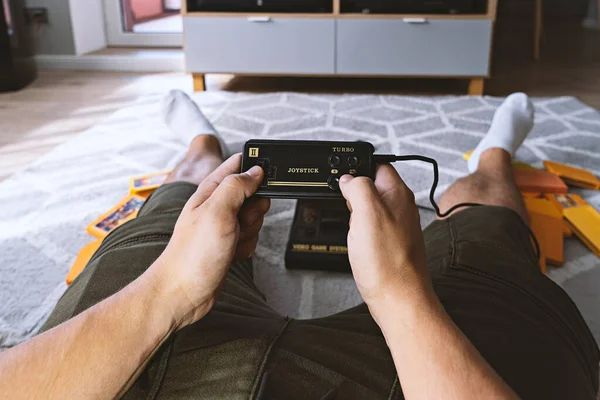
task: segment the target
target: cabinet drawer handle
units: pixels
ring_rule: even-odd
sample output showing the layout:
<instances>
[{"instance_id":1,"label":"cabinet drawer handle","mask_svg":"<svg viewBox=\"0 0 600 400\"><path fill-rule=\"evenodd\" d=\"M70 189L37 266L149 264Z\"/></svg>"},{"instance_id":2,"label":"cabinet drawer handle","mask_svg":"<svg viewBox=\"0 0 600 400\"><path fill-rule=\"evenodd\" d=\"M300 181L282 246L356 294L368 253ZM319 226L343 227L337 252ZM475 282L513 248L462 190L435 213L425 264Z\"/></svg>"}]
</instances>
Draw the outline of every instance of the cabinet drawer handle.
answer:
<instances>
[{"instance_id":1,"label":"cabinet drawer handle","mask_svg":"<svg viewBox=\"0 0 600 400\"><path fill-rule=\"evenodd\" d=\"M248 21L250 22L261 23L265 23L270 22L272 21L271 17L248 17Z\"/></svg>"},{"instance_id":2,"label":"cabinet drawer handle","mask_svg":"<svg viewBox=\"0 0 600 400\"><path fill-rule=\"evenodd\" d=\"M429 20L425 18L405 18L402 20L406 23L411 24L425 24L429 23Z\"/></svg>"}]
</instances>

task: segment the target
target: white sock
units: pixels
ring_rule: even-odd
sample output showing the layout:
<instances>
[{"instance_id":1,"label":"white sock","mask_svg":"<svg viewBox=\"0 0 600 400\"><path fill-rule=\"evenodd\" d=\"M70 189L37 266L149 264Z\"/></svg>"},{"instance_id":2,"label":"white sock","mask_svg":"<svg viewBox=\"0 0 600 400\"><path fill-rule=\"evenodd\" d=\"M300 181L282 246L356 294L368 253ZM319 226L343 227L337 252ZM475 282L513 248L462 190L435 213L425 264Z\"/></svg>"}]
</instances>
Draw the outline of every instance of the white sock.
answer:
<instances>
[{"instance_id":1,"label":"white sock","mask_svg":"<svg viewBox=\"0 0 600 400\"><path fill-rule=\"evenodd\" d=\"M184 145L189 146L195 137L202 134L208 134L217 137L220 143L222 156L226 158L230 156L226 144L214 127L188 95L179 90L173 90L162 100L162 111L164 121Z\"/></svg>"},{"instance_id":2,"label":"white sock","mask_svg":"<svg viewBox=\"0 0 600 400\"><path fill-rule=\"evenodd\" d=\"M487 150L493 148L500 148L505 150L513 156L533 128L535 111L532 103L527 95L523 93L514 93L508 97L495 113L490 129L486 135L473 152L468 161L468 168L471 173L475 172L478 167L481 155Z\"/></svg>"}]
</instances>

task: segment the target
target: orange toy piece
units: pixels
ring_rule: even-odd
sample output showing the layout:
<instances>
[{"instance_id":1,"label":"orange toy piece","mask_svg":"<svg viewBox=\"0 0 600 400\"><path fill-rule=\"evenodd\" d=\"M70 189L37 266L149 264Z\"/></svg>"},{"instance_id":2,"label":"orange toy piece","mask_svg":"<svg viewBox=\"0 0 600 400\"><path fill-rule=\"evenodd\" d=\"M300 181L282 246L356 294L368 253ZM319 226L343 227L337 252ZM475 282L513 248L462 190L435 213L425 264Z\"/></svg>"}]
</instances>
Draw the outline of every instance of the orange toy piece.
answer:
<instances>
[{"instance_id":1,"label":"orange toy piece","mask_svg":"<svg viewBox=\"0 0 600 400\"><path fill-rule=\"evenodd\" d=\"M568 222L569 221L563 220L563 234L565 237L569 237L573 236L574 233Z\"/></svg>"},{"instance_id":2,"label":"orange toy piece","mask_svg":"<svg viewBox=\"0 0 600 400\"><path fill-rule=\"evenodd\" d=\"M137 194L140 195L143 193L152 193L156 189L162 185L168 177L171 171L163 171L147 175L139 176L130 179L130 194L135 195Z\"/></svg>"},{"instance_id":3,"label":"orange toy piece","mask_svg":"<svg viewBox=\"0 0 600 400\"><path fill-rule=\"evenodd\" d=\"M549 194L545 196L556 205L560 209L565 221L572 232L595 254L600 258L600 213L595 209L589 205L578 195L568 193L560 195L558 194L551 195Z\"/></svg>"},{"instance_id":4,"label":"orange toy piece","mask_svg":"<svg viewBox=\"0 0 600 400\"><path fill-rule=\"evenodd\" d=\"M568 189L565 183L557 176L547 171L539 170L513 169L513 174L516 184L521 192L536 193L566 193Z\"/></svg>"},{"instance_id":5,"label":"orange toy piece","mask_svg":"<svg viewBox=\"0 0 600 400\"><path fill-rule=\"evenodd\" d=\"M545 198L525 198L524 201L530 216L530 224L532 230L539 242L540 248L548 263L559 266L564 262L564 238L562 213L552 202Z\"/></svg>"},{"instance_id":6,"label":"orange toy piece","mask_svg":"<svg viewBox=\"0 0 600 400\"><path fill-rule=\"evenodd\" d=\"M544 161L544 165L548 171L558 176L565 181L568 185L593 190L600 190L600 180L595 175L588 171L570 166L549 161Z\"/></svg>"},{"instance_id":7,"label":"orange toy piece","mask_svg":"<svg viewBox=\"0 0 600 400\"><path fill-rule=\"evenodd\" d=\"M577 206L586 205L587 203L579 196L575 194L568 193L564 194L545 194L544 196L554 204L560 211L563 216L563 235L566 237L571 237L574 233L569 222L564 218L564 209Z\"/></svg>"},{"instance_id":8,"label":"orange toy piece","mask_svg":"<svg viewBox=\"0 0 600 400\"><path fill-rule=\"evenodd\" d=\"M567 208L563 210L564 217L569 223L574 233L596 256L600 257L600 213L589 205Z\"/></svg>"},{"instance_id":9,"label":"orange toy piece","mask_svg":"<svg viewBox=\"0 0 600 400\"><path fill-rule=\"evenodd\" d=\"M523 198L540 198L544 197L544 193L526 192L521 193L521 194Z\"/></svg>"},{"instance_id":10,"label":"orange toy piece","mask_svg":"<svg viewBox=\"0 0 600 400\"><path fill-rule=\"evenodd\" d=\"M146 200L153 194L154 190L148 190L150 191L141 192L135 195Z\"/></svg>"},{"instance_id":11,"label":"orange toy piece","mask_svg":"<svg viewBox=\"0 0 600 400\"><path fill-rule=\"evenodd\" d=\"M547 274L547 267L546 256L543 249L540 244L540 257L539 261L540 267L541 272L545 275Z\"/></svg>"},{"instance_id":12,"label":"orange toy piece","mask_svg":"<svg viewBox=\"0 0 600 400\"><path fill-rule=\"evenodd\" d=\"M538 170L538 169L528 164L522 162L514 161L512 164L513 169L530 170Z\"/></svg>"},{"instance_id":13,"label":"orange toy piece","mask_svg":"<svg viewBox=\"0 0 600 400\"><path fill-rule=\"evenodd\" d=\"M564 194L546 194L545 197L549 200L563 213L564 209L579 206L587 205L587 203L578 195L570 193Z\"/></svg>"},{"instance_id":14,"label":"orange toy piece","mask_svg":"<svg viewBox=\"0 0 600 400\"><path fill-rule=\"evenodd\" d=\"M81 249L66 278L67 285L69 285L77 278L87 265L89 261L93 255L100 246L103 240L97 240L86 245Z\"/></svg>"},{"instance_id":15,"label":"orange toy piece","mask_svg":"<svg viewBox=\"0 0 600 400\"><path fill-rule=\"evenodd\" d=\"M102 239L115 229L132 219L136 218L138 213L145 201L145 198L135 195L128 195L122 199L119 203L109 211L101 216L87 227L87 232L98 239Z\"/></svg>"}]
</instances>

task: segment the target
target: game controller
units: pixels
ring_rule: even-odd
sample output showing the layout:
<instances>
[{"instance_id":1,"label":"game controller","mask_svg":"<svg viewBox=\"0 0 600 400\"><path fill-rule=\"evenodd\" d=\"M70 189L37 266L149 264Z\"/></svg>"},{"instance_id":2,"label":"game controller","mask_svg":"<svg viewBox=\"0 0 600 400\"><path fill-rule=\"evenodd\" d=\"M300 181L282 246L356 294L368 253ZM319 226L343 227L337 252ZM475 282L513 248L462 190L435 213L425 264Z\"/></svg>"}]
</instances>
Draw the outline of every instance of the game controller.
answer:
<instances>
[{"instance_id":1,"label":"game controller","mask_svg":"<svg viewBox=\"0 0 600 400\"><path fill-rule=\"evenodd\" d=\"M242 164L242 173L257 165L263 168L265 175L264 180L255 195L263 197L285 199L338 199L342 197L339 187L339 178L346 174L375 178L376 164L374 156L375 149L373 145L367 142L317 141L251 140L245 143Z\"/></svg>"},{"instance_id":2,"label":"game controller","mask_svg":"<svg viewBox=\"0 0 600 400\"><path fill-rule=\"evenodd\" d=\"M375 180L376 165L407 161L417 161L431 164L433 171L433 181L429 195L429 200L436 215L440 219L449 216L455 211L461 208L483 206L478 203L457 203L442 213L435 200L435 194L439 179L439 168L436 160L427 156L415 155L374 154L375 150L371 143L359 141L354 142L334 141L292 141L270 140L250 140L245 144L242 165L242 173L257 165L261 166L265 172L265 178L255 195L269 198L292 199L338 199L343 198L339 188L339 180L342 175L349 174L357 177L362 176ZM534 234L530 232L539 259L540 249Z\"/></svg>"}]
</instances>

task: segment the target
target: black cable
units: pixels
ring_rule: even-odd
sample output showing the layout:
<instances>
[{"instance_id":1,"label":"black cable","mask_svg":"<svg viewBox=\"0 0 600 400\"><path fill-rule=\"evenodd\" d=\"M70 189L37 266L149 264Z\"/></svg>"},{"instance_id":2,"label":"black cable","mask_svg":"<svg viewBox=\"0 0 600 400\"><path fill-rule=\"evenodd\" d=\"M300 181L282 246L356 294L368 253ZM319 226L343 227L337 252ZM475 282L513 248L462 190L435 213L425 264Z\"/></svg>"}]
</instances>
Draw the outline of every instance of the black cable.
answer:
<instances>
[{"instance_id":1,"label":"black cable","mask_svg":"<svg viewBox=\"0 0 600 400\"><path fill-rule=\"evenodd\" d=\"M439 169L437 161L435 159L423 156L417 155L398 156L394 155L379 155L377 154L373 156L376 163L377 164L391 163L401 161L420 161L432 164L434 174L434 178L429 197L430 203L431 203L438 218L445 218L458 209L468 207L477 207L482 206L485 204L471 203L461 203L454 206L442 214L435 200L435 194L439 181ZM528 226L528 229L534 245L538 260L541 256L541 252L539 244L534 234ZM420 206L420 208L428 209L428 208Z\"/></svg>"},{"instance_id":2,"label":"black cable","mask_svg":"<svg viewBox=\"0 0 600 400\"><path fill-rule=\"evenodd\" d=\"M439 168L436 160L428 157L417 155L400 156L392 155L375 155L374 157L376 164L391 163L399 161L420 161L432 164L434 175L434 179L430 193L429 198L436 214L440 218L444 218L450 215L451 213L460 208L482 206L482 204L470 203L463 203L455 205L445 212L441 214L439 207L436 202L434 197L439 181Z\"/></svg>"}]
</instances>

